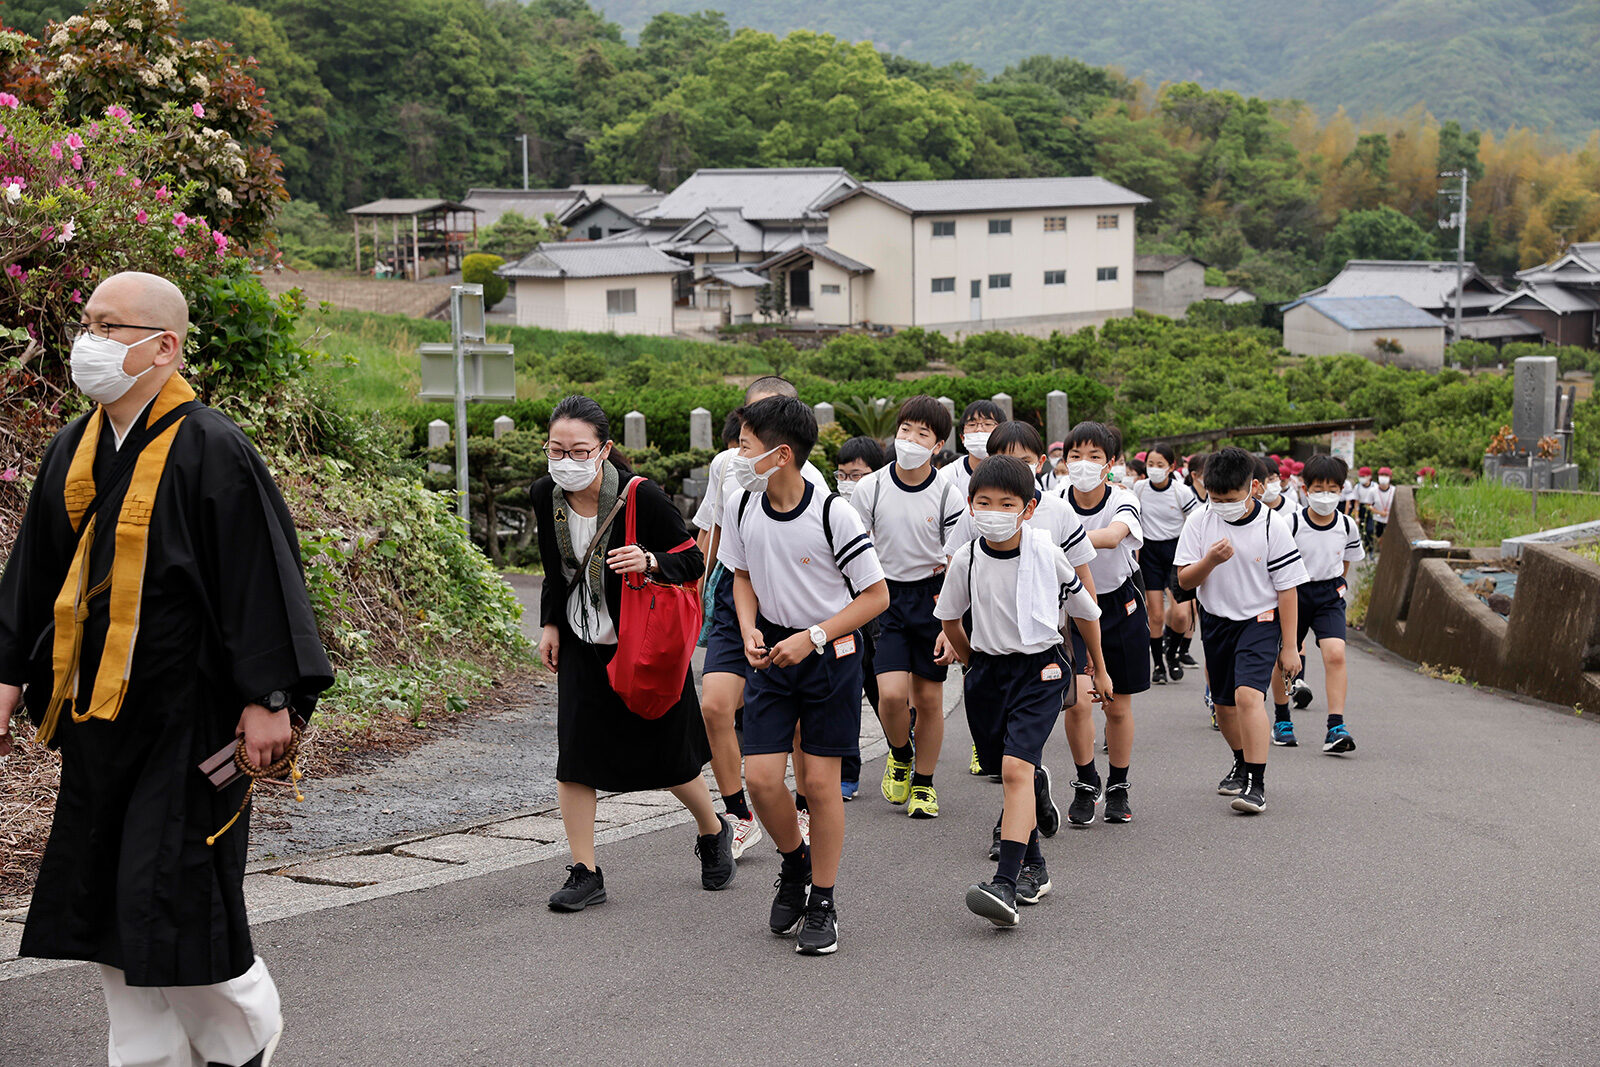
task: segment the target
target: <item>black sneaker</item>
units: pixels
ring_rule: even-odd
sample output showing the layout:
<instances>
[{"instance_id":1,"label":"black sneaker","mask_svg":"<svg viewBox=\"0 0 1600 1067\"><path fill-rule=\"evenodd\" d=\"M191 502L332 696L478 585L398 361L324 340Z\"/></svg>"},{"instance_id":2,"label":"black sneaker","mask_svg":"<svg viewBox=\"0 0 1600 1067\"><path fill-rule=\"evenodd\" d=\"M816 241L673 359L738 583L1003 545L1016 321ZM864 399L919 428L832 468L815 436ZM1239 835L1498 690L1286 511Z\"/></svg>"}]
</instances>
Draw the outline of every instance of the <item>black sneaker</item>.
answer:
<instances>
[{"instance_id":1,"label":"black sneaker","mask_svg":"<svg viewBox=\"0 0 1600 1067\"><path fill-rule=\"evenodd\" d=\"M1158 661L1154 661L1152 665L1151 678L1152 685L1167 685L1167 675L1164 665Z\"/></svg>"},{"instance_id":2,"label":"black sneaker","mask_svg":"<svg viewBox=\"0 0 1600 1067\"><path fill-rule=\"evenodd\" d=\"M1314 692L1308 683L1301 677L1296 677L1290 688L1290 696L1294 707L1298 710L1304 710L1313 702Z\"/></svg>"},{"instance_id":3,"label":"black sneaker","mask_svg":"<svg viewBox=\"0 0 1600 1067\"><path fill-rule=\"evenodd\" d=\"M1200 666L1188 651L1184 651L1179 654L1178 660L1180 664L1187 668L1196 668Z\"/></svg>"},{"instance_id":4,"label":"black sneaker","mask_svg":"<svg viewBox=\"0 0 1600 1067\"><path fill-rule=\"evenodd\" d=\"M808 869L803 876L790 879L781 874L774 884L777 891L771 908L769 926L775 935L785 936L795 932L805 915L809 895L810 873Z\"/></svg>"},{"instance_id":5,"label":"black sneaker","mask_svg":"<svg viewBox=\"0 0 1600 1067\"><path fill-rule=\"evenodd\" d=\"M732 884L736 871L736 864L733 855L733 825L726 819L720 819L722 827L718 833L698 836L694 852L700 858L702 885L705 890L714 891L726 889Z\"/></svg>"},{"instance_id":6,"label":"black sneaker","mask_svg":"<svg viewBox=\"0 0 1600 1067\"><path fill-rule=\"evenodd\" d=\"M1051 891L1052 887L1045 862L1041 861L1036 863L1025 863L1021 868L1015 893L1016 903L1023 905L1033 905L1038 903L1040 899Z\"/></svg>"},{"instance_id":7,"label":"black sneaker","mask_svg":"<svg viewBox=\"0 0 1600 1067\"><path fill-rule=\"evenodd\" d=\"M1243 791L1232 800L1230 805L1234 811L1246 814L1258 814L1265 811L1266 805L1264 783L1257 779L1251 778Z\"/></svg>"},{"instance_id":8,"label":"black sneaker","mask_svg":"<svg viewBox=\"0 0 1600 1067\"><path fill-rule=\"evenodd\" d=\"M1168 675L1171 681L1176 682L1181 681L1185 674L1185 669L1179 658L1175 655L1169 655L1167 658L1167 669Z\"/></svg>"},{"instance_id":9,"label":"black sneaker","mask_svg":"<svg viewBox=\"0 0 1600 1067\"><path fill-rule=\"evenodd\" d=\"M1068 810L1068 820L1072 825L1084 826L1093 822L1096 806L1101 796L1100 782L1085 782L1078 780L1073 783L1075 794Z\"/></svg>"},{"instance_id":10,"label":"black sneaker","mask_svg":"<svg viewBox=\"0 0 1600 1067\"><path fill-rule=\"evenodd\" d=\"M797 939L796 952L805 955L824 955L834 953L838 946L838 924L836 910L832 900L820 899L807 905Z\"/></svg>"},{"instance_id":11,"label":"black sneaker","mask_svg":"<svg viewBox=\"0 0 1600 1067\"><path fill-rule=\"evenodd\" d=\"M1001 827L998 822L994 828L991 845L989 850L988 859L992 862L998 862L1001 845Z\"/></svg>"},{"instance_id":12,"label":"black sneaker","mask_svg":"<svg viewBox=\"0 0 1600 1067\"><path fill-rule=\"evenodd\" d=\"M580 863L566 867L569 877L561 889L551 895L548 902L550 909L562 912L578 912L591 905L605 902L607 898L603 882L603 873L598 869L592 870Z\"/></svg>"},{"instance_id":13,"label":"black sneaker","mask_svg":"<svg viewBox=\"0 0 1600 1067\"><path fill-rule=\"evenodd\" d=\"M1105 791L1105 804L1102 814L1103 820L1107 823L1126 823L1131 821L1132 814L1128 799L1129 783L1120 782L1107 787Z\"/></svg>"},{"instance_id":14,"label":"black sneaker","mask_svg":"<svg viewBox=\"0 0 1600 1067\"><path fill-rule=\"evenodd\" d=\"M966 895L966 904L973 913L988 920L996 926L1004 928L1014 927L1018 924L1017 887L1001 882L977 884L969 888Z\"/></svg>"},{"instance_id":15,"label":"black sneaker","mask_svg":"<svg viewBox=\"0 0 1600 1067\"><path fill-rule=\"evenodd\" d=\"M1034 776L1034 788L1036 804L1036 823L1039 834L1047 838L1055 835L1059 829L1061 819L1059 810L1054 801L1051 791L1051 777L1047 767L1041 766L1036 768Z\"/></svg>"},{"instance_id":16,"label":"black sneaker","mask_svg":"<svg viewBox=\"0 0 1600 1067\"><path fill-rule=\"evenodd\" d=\"M1244 791L1246 784L1246 776L1244 768L1241 762L1236 761L1231 767L1229 771L1218 784L1217 791L1219 795L1228 796L1238 796Z\"/></svg>"}]
</instances>

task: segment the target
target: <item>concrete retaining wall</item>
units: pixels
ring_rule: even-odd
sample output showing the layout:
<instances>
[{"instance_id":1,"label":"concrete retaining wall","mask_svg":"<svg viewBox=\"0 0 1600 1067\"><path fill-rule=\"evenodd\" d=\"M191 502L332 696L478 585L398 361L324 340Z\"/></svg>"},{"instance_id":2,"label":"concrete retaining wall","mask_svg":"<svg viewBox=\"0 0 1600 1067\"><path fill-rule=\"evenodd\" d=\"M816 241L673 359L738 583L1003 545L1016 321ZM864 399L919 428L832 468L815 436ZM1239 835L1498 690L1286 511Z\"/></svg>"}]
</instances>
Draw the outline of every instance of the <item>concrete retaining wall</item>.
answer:
<instances>
[{"instance_id":1,"label":"concrete retaining wall","mask_svg":"<svg viewBox=\"0 0 1600 1067\"><path fill-rule=\"evenodd\" d=\"M1410 543L1426 536L1416 516L1413 490L1403 486L1396 494L1391 521L1384 535L1365 627L1367 634L1386 648L1415 661L1458 670L1469 680L1561 704L1582 704L1587 711L1600 708L1600 566L1557 547L1534 545L1524 552L1510 619L1501 619L1468 590L1446 560L1469 556L1465 550L1416 549Z\"/></svg>"}]
</instances>

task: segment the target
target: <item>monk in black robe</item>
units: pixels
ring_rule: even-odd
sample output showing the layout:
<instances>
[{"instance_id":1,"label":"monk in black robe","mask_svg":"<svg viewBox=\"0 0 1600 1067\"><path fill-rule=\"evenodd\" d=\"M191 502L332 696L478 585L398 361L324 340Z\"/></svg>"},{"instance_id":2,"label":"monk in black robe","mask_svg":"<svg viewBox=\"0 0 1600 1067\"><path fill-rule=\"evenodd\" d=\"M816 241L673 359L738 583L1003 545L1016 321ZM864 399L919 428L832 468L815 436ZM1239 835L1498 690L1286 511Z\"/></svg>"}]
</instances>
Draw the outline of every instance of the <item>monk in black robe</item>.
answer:
<instances>
[{"instance_id":1,"label":"monk in black robe","mask_svg":"<svg viewBox=\"0 0 1600 1067\"><path fill-rule=\"evenodd\" d=\"M23 956L90 961L101 965L110 1020L112 1065L254 1064L267 1062L283 1027L277 991L251 943L243 894L249 813L211 842L246 801L246 779L218 791L197 766L239 736L257 769L283 757L292 739L291 713L307 717L332 678L305 585L292 519L264 464L242 431L224 415L200 404L178 372L189 323L186 301L175 285L154 275L127 273L111 277L95 290L72 334L73 382L99 406L63 429L47 447L20 531L0 581L0 756L9 751L21 700L45 743L60 746L63 779L21 946Z\"/></svg>"}]
</instances>

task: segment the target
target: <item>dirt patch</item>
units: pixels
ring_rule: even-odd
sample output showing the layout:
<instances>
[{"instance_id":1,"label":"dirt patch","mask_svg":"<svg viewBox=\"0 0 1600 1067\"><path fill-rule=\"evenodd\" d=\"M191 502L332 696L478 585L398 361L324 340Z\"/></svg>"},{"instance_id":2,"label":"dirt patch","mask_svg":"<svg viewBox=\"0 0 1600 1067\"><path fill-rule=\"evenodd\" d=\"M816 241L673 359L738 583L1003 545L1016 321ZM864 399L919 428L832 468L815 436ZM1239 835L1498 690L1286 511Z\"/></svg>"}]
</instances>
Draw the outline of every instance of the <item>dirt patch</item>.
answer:
<instances>
[{"instance_id":1,"label":"dirt patch","mask_svg":"<svg viewBox=\"0 0 1600 1067\"><path fill-rule=\"evenodd\" d=\"M278 294L297 288L304 291L310 306L326 303L341 309L379 313L407 315L418 318L430 318L449 303L449 288L436 283L378 279L324 272L286 270L280 273L266 272L260 279L269 291Z\"/></svg>"}]
</instances>

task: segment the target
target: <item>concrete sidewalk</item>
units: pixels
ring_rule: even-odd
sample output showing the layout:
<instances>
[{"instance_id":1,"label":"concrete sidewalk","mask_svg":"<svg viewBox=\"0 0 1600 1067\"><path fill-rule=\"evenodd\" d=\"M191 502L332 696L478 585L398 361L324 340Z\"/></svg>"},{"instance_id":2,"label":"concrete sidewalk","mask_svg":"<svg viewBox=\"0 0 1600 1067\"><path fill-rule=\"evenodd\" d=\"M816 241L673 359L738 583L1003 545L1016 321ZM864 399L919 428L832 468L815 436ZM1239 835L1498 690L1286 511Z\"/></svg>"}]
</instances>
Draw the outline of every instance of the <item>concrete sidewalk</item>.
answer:
<instances>
[{"instance_id":1,"label":"concrete sidewalk","mask_svg":"<svg viewBox=\"0 0 1600 1067\"><path fill-rule=\"evenodd\" d=\"M284 989L288 1022L279 1067L330 1064L967 1063L1010 1059L1031 1063L1591 1063L1600 1061L1600 1025L1592 1010L1600 913L1586 902L1600 874L1595 725L1494 694L1423 678L1407 666L1357 650L1350 724L1360 748L1345 760L1321 755L1320 668L1311 671L1320 701L1297 716L1303 747L1271 753L1268 813L1254 820L1234 815L1213 789L1229 758L1201 710L1198 676L1137 698L1132 825L1065 829L1045 846L1056 890L1013 931L997 931L964 910L965 886L993 873L984 856L1000 788L967 775L964 717L953 715L939 782L943 818L916 823L875 796L871 763L861 799L847 808L847 851L839 885L841 952L809 960L764 930L778 858L760 845L724 894L701 892L690 827L674 826L601 846L610 902L578 915L553 915L543 900L564 879L563 856L257 925L257 945ZM0 1062L10 1067L104 1063L104 1013L93 969L80 966L0 983ZM1064 801L1071 764L1059 730L1048 751Z\"/></svg>"}]
</instances>

